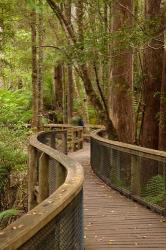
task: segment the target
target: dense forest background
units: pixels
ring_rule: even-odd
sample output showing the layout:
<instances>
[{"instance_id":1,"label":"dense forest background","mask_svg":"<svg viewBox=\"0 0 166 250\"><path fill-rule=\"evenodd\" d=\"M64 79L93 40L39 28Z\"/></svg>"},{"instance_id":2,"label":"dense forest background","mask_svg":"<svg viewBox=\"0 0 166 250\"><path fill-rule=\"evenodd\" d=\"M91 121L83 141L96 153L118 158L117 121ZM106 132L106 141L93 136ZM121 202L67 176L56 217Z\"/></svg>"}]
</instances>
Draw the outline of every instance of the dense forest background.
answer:
<instances>
[{"instance_id":1,"label":"dense forest background","mask_svg":"<svg viewBox=\"0 0 166 250\"><path fill-rule=\"evenodd\" d=\"M73 117L78 115L82 117L86 123L104 124L112 138L123 142L135 144L154 149L166 150L166 67L165 30L166 4L164 0L63 0L59 1L49 0L21 0L0 0L0 145L0 210L5 212L0 213L0 220L5 224L6 218L26 211L26 163L27 159L26 152L26 141L31 132L26 126L29 122L33 131L41 131L44 123L71 123ZM15 206L18 210L10 209Z\"/></svg>"}]
</instances>

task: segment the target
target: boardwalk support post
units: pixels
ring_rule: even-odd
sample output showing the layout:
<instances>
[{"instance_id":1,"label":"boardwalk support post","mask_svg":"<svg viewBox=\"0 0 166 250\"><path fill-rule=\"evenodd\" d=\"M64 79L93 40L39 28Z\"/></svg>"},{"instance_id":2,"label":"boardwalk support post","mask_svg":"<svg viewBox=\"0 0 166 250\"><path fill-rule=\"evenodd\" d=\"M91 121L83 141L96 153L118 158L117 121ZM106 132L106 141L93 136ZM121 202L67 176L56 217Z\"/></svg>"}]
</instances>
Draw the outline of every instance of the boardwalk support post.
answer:
<instances>
[{"instance_id":1,"label":"boardwalk support post","mask_svg":"<svg viewBox=\"0 0 166 250\"><path fill-rule=\"evenodd\" d=\"M133 155L131 157L131 191L133 195L140 195L141 193L141 183L140 168L141 162L139 161L141 161L139 156Z\"/></svg>"},{"instance_id":2,"label":"boardwalk support post","mask_svg":"<svg viewBox=\"0 0 166 250\"><path fill-rule=\"evenodd\" d=\"M55 149L56 148L55 137L55 133L53 131L50 135L50 147Z\"/></svg>"},{"instance_id":3,"label":"boardwalk support post","mask_svg":"<svg viewBox=\"0 0 166 250\"><path fill-rule=\"evenodd\" d=\"M66 154L68 153L67 138L67 131L64 131L63 135L62 133L63 139L62 137L63 143L63 153Z\"/></svg>"},{"instance_id":4,"label":"boardwalk support post","mask_svg":"<svg viewBox=\"0 0 166 250\"><path fill-rule=\"evenodd\" d=\"M56 166L56 189L57 189L62 185L65 180L66 174L64 173L64 169L57 161Z\"/></svg>"},{"instance_id":5,"label":"boardwalk support post","mask_svg":"<svg viewBox=\"0 0 166 250\"><path fill-rule=\"evenodd\" d=\"M38 200L40 204L43 200L45 200L49 195L49 185L48 180L49 170L48 166L49 164L49 160L48 156L44 153L43 152L39 160L39 196Z\"/></svg>"},{"instance_id":6,"label":"boardwalk support post","mask_svg":"<svg viewBox=\"0 0 166 250\"><path fill-rule=\"evenodd\" d=\"M37 180L37 151L34 147L30 145L29 148L29 159L28 166L29 164L28 175L28 211L29 211L34 208L37 204L35 193L35 187Z\"/></svg>"}]
</instances>

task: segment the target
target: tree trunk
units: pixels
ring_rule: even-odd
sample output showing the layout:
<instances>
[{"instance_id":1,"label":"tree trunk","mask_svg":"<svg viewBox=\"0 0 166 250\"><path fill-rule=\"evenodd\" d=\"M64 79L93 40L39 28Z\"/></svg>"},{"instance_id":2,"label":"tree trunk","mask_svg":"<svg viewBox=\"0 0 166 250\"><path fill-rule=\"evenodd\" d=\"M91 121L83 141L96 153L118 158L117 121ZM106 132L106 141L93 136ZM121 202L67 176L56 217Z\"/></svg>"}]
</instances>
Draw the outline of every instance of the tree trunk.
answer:
<instances>
[{"instance_id":1,"label":"tree trunk","mask_svg":"<svg viewBox=\"0 0 166 250\"><path fill-rule=\"evenodd\" d=\"M161 7L160 8L161 0L145 0L145 16L147 24L146 32L149 37L149 40L144 51L143 58L144 81L143 84L143 116L142 123L141 140L140 142L141 146L156 149L158 149L159 139L159 123L160 101L160 96L162 76L163 52L163 34L160 30L162 26ZM154 176L158 175L159 171L158 165L156 167L156 162L148 159L142 159L141 170L141 177L142 187L146 185Z\"/></svg>"},{"instance_id":2,"label":"tree trunk","mask_svg":"<svg viewBox=\"0 0 166 250\"><path fill-rule=\"evenodd\" d=\"M160 116L159 133L159 150L161 150L166 151L166 32L165 30L164 37L164 49L163 64L162 81L161 87L160 104ZM164 6L165 18L165 23L166 21L166 1Z\"/></svg>"},{"instance_id":3,"label":"tree trunk","mask_svg":"<svg viewBox=\"0 0 166 250\"><path fill-rule=\"evenodd\" d=\"M36 12L34 8L31 13L31 33L32 51L32 125L32 129L34 132L38 130L38 99L37 76L37 39L37 32L36 28L37 22Z\"/></svg>"},{"instance_id":4,"label":"tree trunk","mask_svg":"<svg viewBox=\"0 0 166 250\"><path fill-rule=\"evenodd\" d=\"M114 48L117 48L118 52L112 53L112 70L111 83L109 103L110 109L110 115L117 132L119 140L128 143L134 143L134 115L132 105L132 94L131 96L132 91L133 71L133 61L131 48L126 48L126 43L121 42L116 40L114 43ZM112 9L113 13L112 30L115 34L119 32L124 26L128 28L132 27L132 18L133 18L131 14L133 6L132 5L132 0L122 0L120 1L116 1L113 5ZM119 47L122 46L122 48Z\"/></svg>"},{"instance_id":5,"label":"tree trunk","mask_svg":"<svg viewBox=\"0 0 166 250\"><path fill-rule=\"evenodd\" d=\"M71 122L73 111L73 70L72 66L69 61L69 64L67 66L67 111L68 123L72 123ZM66 19L67 19L68 25L71 25L71 0L66 0L65 5L65 6L64 10ZM68 40L68 44L71 45L70 40Z\"/></svg>"},{"instance_id":6,"label":"tree trunk","mask_svg":"<svg viewBox=\"0 0 166 250\"><path fill-rule=\"evenodd\" d=\"M63 123L67 124L68 122L68 97L67 86L66 71L66 65L64 64L62 69L63 75Z\"/></svg>"},{"instance_id":7,"label":"tree trunk","mask_svg":"<svg viewBox=\"0 0 166 250\"><path fill-rule=\"evenodd\" d=\"M42 124L43 106L43 47L42 49L44 37L43 20L43 0L39 0L40 7L40 11L41 11L38 16L38 42L39 46L38 51L38 98L37 98L39 103L38 104L38 116L39 114L38 121L38 127L40 131L43 130Z\"/></svg>"},{"instance_id":8,"label":"tree trunk","mask_svg":"<svg viewBox=\"0 0 166 250\"><path fill-rule=\"evenodd\" d=\"M42 18L43 20L42 11L42 0L38 0L41 7L41 12L38 16L36 13L35 6L31 13L31 32L32 52L32 129L34 132L43 130L42 129L42 122L43 102L43 88L42 75L43 55L42 47L43 41L43 25Z\"/></svg>"},{"instance_id":9,"label":"tree trunk","mask_svg":"<svg viewBox=\"0 0 166 250\"><path fill-rule=\"evenodd\" d=\"M54 96L53 100L53 104L55 111L60 112L64 111L63 110L63 89L62 74L63 74L62 69L62 64L60 64L54 67L54 77L53 92Z\"/></svg>"},{"instance_id":10,"label":"tree trunk","mask_svg":"<svg viewBox=\"0 0 166 250\"><path fill-rule=\"evenodd\" d=\"M73 113L73 72L72 67L73 66L69 65L67 67L67 104L68 122L70 125L72 117Z\"/></svg>"},{"instance_id":11,"label":"tree trunk","mask_svg":"<svg viewBox=\"0 0 166 250\"><path fill-rule=\"evenodd\" d=\"M148 32L149 32L152 38L144 52L144 61L143 65L144 71L144 76L143 99L143 104L144 108L143 113L142 129L141 134L141 146L147 147L149 148L158 149L159 139L158 141L159 135L159 118L158 120L160 109L160 99L159 95L161 88L162 68L163 50L162 43L157 40L162 38L162 34L159 38L158 34L159 30L158 26L162 27L154 22L158 19L157 23L161 20L160 17L161 13L160 12L160 6L161 0L146 0L145 5L145 16L147 21L149 21L149 28Z\"/></svg>"}]
</instances>

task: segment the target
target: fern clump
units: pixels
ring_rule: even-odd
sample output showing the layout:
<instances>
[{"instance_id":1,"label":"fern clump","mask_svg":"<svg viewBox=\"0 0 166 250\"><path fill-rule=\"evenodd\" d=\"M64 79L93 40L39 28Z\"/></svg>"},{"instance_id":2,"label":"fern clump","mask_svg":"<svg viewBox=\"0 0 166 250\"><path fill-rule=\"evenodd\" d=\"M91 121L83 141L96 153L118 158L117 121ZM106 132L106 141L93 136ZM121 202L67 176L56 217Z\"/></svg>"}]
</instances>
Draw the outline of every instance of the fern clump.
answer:
<instances>
[{"instance_id":1,"label":"fern clump","mask_svg":"<svg viewBox=\"0 0 166 250\"><path fill-rule=\"evenodd\" d=\"M16 217L19 213L20 212L16 209L12 208L13 209L9 209L2 212L0 212L0 229L4 229L2 228L6 227L10 220L12 220L12 218Z\"/></svg>"},{"instance_id":2,"label":"fern clump","mask_svg":"<svg viewBox=\"0 0 166 250\"><path fill-rule=\"evenodd\" d=\"M146 201L155 204L162 205L163 199L164 201L165 193L165 186L163 178L161 175L157 175L157 176L152 177L148 182L145 187L142 193L142 195Z\"/></svg>"}]
</instances>

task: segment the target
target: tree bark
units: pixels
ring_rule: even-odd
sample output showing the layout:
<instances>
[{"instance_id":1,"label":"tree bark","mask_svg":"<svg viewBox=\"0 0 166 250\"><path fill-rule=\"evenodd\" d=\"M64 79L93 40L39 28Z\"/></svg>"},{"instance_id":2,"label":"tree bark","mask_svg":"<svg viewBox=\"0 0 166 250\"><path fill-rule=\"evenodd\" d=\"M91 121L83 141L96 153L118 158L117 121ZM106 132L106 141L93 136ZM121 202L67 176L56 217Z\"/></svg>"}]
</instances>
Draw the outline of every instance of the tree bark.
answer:
<instances>
[{"instance_id":1,"label":"tree bark","mask_svg":"<svg viewBox=\"0 0 166 250\"><path fill-rule=\"evenodd\" d=\"M160 104L160 116L159 133L159 150L161 150L166 151L166 30L164 33L164 47L163 64L162 80L161 87ZM166 23L166 1L164 4L164 23Z\"/></svg>"},{"instance_id":2,"label":"tree bark","mask_svg":"<svg viewBox=\"0 0 166 250\"><path fill-rule=\"evenodd\" d=\"M43 83L42 76L43 56L42 46L43 44L43 25L42 18L43 20L42 11L38 16L34 7L31 13L31 32L32 52L32 129L34 132L43 130L42 129L42 122L43 102ZM41 8L41 12L42 10L42 0L39 0L39 1Z\"/></svg>"},{"instance_id":3,"label":"tree bark","mask_svg":"<svg viewBox=\"0 0 166 250\"><path fill-rule=\"evenodd\" d=\"M38 45L39 43L38 50L38 98L37 98L39 103L38 104L38 116L39 114L38 121L38 130L43 130L42 122L43 108L43 50L42 46L43 46L44 35L43 18L43 0L39 0L40 7L40 11L41 11L38 16Z\"/></svg>"},{"instance_id":4,"label":"tree bark","mask_svg":"<svg viewBox=\"0 0 166 250\"><path fill-rule=\"evenodd\" d=\"M146 32L149 37L149 40L146 45L143 56L143 68L144 72L143 81L143 116L142 123L141 140L140 142L141 146L156 149L158 149L159 141L159 123L160 101L160 96L162 76L163 52L163 32L160 31L162 26L161 5L161 0L145 0L145 10L146 28ZM142 159L141 168L141 180L142 186L145 186L151 178L159 174L159 169L155 162L151 160L147 159Z\"/></svg>"},{"instance_id":5,"label":"tree bark","mask_svg":"<svg viewBox=\"0 0 166 250\"><path fill-rule=\"evenodd\" d=\"M71 65L67 65L67 104L68 122L70 125L73 114L73 72L72 67Z\"/></svg>"},{"instance_id":6,"label":"tree bark","mask_svg":"<svg viewBox=\"0 0 166 250\"><path fill-rule=\"evenodd\" d=\"M159 135L159 150L161 150L165 151L166 149L166 49L164 49L163 69L162 84L161 89L160 106L160 118Z\"/></svg>"},{"instance_id":7,"label":"tree bark","mask_svg":"<svg viewBox=\"0 0 166 250\"><path fill-rule=\"evenodd\" d=\"M71 122L73 111L73 70L72 66L69 61L67 68L67 113L68 123L72 123ZM64 10L66 19L67 19L68 25L71 25L71 0L66 0L65 5L65 6ZM68 40L68 44L71 45L70 40Z\"/></svg>"},{"instance_id":8,"label":"tree bark","mask_svg":"<svg viewBox=\"0 0 166 250\"><path fill-rule=\"evenodd\" d=\"M31 13L31 33L32 51L32 125L32 129L34 132L38 130L38 91L37 84L38 86L37 79L37 45L37 26L36 28L37 22L37 18L35 9L33 9Z\"/></svg>"},{"instance_id":9,"label":"tree bark","mask_svg":"<svg viewBox=\"0 0 166 250\"><path fill-rule=\"evenodd\" d=\"M53 93L54 93L53 104L55 111L62 112L63 110L63 89L62 74L63 74L62 69L62 65L60 62L58 65L54 67L54 76Z\"/></svg>"},{"instance_id":10,"label":"tree bark","mask_svg":"<svg viewBox=\"0 0 166 250\"><path fill-rule=\"evenodd\" d=\"M121 41L116 40L113 45L118 50L121 45L122 47L119 52L112 53L112 69L111 82L109 103L110 111L110 115L117 132L119 140L123 142L130 143L134 143L134 115L132 105L132 97L133 67L133 63L132 52L130 48L125 48L126 44L122 44ZM132 16L130 12L132 12L132 0L123 0L119 1L114 1L112 9L113 13L112 30L115 34L119 32L125 26L128 30L132 25Z\"/></svg>"},{"instance_id":11,"label":"tree bark","mask_svg":"<svg viewBox=\"0 0 166 250\"><path fill-rule=\"evenodd\" d=\"M159 150L166 150L166 31L164 31L164 48L163 61L163 65L162 80L161 87L160 104L160 116L159 133ZM164 2L164 24L166 20L166 2Z\"/></svg>"},{"instance_id":12,"label":"tree bark","mask_svg":"<svg viewBox=\"0 0 166 250\"><path fill-rule=\"evenodd\" d=\"M143 113L142 129L141 134L141 146L147 147L149 148L158 149L159 139L159 118L158 120L160 109L160 98L159 96L161 88L162 72L163 48L162 43L157 40L159 39L163 39L162 36L157 35L161 26L152 22L156 21L161 23L161 15L160 8L161 0L145 0L145 17L148 22L149 20L149 28L148 32L150 32L151 37L152 37L146 49L145 50L143 59L144 61L143 65L144 71L144 76L143 99L143 104L144 108Z\"/></svg>"}]
</instances>

